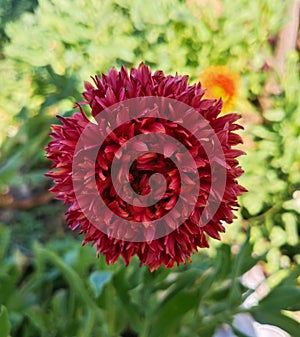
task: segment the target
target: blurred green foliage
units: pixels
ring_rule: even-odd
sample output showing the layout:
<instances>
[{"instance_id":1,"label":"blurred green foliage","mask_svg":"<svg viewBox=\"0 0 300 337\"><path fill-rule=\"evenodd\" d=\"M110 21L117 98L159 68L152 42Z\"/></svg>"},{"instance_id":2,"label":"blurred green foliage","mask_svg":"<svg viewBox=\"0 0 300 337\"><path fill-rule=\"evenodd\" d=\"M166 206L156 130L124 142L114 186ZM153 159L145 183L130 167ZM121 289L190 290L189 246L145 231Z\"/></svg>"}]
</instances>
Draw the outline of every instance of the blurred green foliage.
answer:
<instances>
[{"instance_id":1,"label":"blurred green foliage","mask_svg":"<svg viewBox=\"0 0 300 337\"><path fill-rule=\"evenodd\" d=\"M29 11L32 12L36 6L37 4L37 0L0 0L0 51L2 47L4 43L4 42L8 40L8 37L5 32L5 27L8 22L14 21L18 19L25 11Z\"/></svg>"},{"instance_id":2,"label":"blurred green foliage","mask_svg":"<svg viewBox=\"0 0 300 337\"><path fill-rule=\"evenodd\" d=\"M102 258L96 261L94 249L82 249L76 240L69 238L61 240L53 240L45 245L35 244L30 252L23 252L17 247L12 247L8 251L10 231L4 227L0 227L1 235L1 257L5 263L0 266L0 300L5 306L0 316L9 330L10 324L7 319L7 310L11 316L11 336L79 336L100 336L107 337L124 335L135 332L142 336L154 337L159 336L211 336L218 326L224 323L232 326L234 315L241 313L250 313L260 322L277 324L274 318L280 318L279 326L286 329L292 336L296 336L300 324L283 314L282 310L299 310L300 292L296 287L299 267L292 272L277 277L277 283L257 305L250 308L243 308L242 303L254 292L241 284L239 277L256 264L259 258L252 258L252 245L247 238L237 254L232 254L230 246L225 244L221 245L216 256L212 258L203 253L195 256L193 263L170 271L163 269L150 273L147 267L138 268L138 261L134 259L127 269L120 263L113 266L107 266Z\"/></svg>"},{"instance_id":3,"label":"blurred green foliage","mask_svg":"<svg viewBox=\"0 0 300 337\"><path fill-rule=\"evenodd\" d=\"M233 316L241 312L248 312L258 321L280 326L295 337L299 330L299 324L289 317L290 312L299 310L300 220L300 101L299 56L296 52L290 55L285 75L277 80L282 89L281 94L269 97L271 108L263 111L258 102L272 71L262 70L275 51L267 40L273 39L287 20L284 1L275 0L200 1L192 0L146 1L130 0L64 0L14 1L0 0L0 75L3 81L0 100L0 197L11 192L41 193L47 189L49 183L42 175L48 170L49 164L44 157L43 147L48 141L49 125L54 123L56 114L69 115L74 102L82 100L83 81L114 66L135 66L142 61L150 65L153 70L161 69L167 73L189 74L192 81L197 81L202 70L210 65L225 64L242 75L237 109L243 114L245 146L247 153L241 160L245 173L240 182L250 191L241 198L241 208L238 221L229 227L223 243L212 243L212 249L194 255L192 264L169 271L164 269L151 273L145 268L139 268L136 259L126 270L120 262L114 266L106 266L101 257L97 261L93 248L81 248L79 241L63 231L60 225L63 207L55 202L25 210L14 211L0 207L0 220L11 227L0 227L0 322L0 336L84 336L133 337L135 331L140 337L175 336L211 336L222 323L232 326L237 336L245 336L233 326ZM257 306L246 309L240 305L254 292L241 284L239 277L259 261L264 265L271 291ZM249 229L250 237L246 235L244 229Z\"/></svg>"},{"instance_id":4,"label":"blurred green foliage","mask_svg":"<svg viewBox=\"0 0 300 337\"><path fill-rule=\"evenodd\" d=\"M268 259L273 262L269 266L271 270L277 270L282 266L277 254L278 250L285 254L286 263L299 262L300 244L299 236L300 230L299 220L300 216L300 200L299 196L300 180L300 86L298 55L295 53L290 55L286 75L281 79L282 93L278 96L274 96L272 102L272 108L262 113L262 122L248 128L248 132L253 138L253 147L241 161L243 166L247 173L240 180L250 191L242 197L242 216L252 225L256 225L253 229L253 234L257 242L256 248L260 254L268 250ZM260 237L264 237L268 240L268 244L261 245L261 241L257 240Z\"/></svg>"},{"instance_id":5,"label":"blurred green foliage","mask_svg":"<svg viewBox=\"0 0 300 337\"><path fill-rule=\"evenodd\" d=\"M75 101L80 99L83 81L96 73L106 72L111 66L136 65L142 61L152 66L154 70L159 68L169 73L189 74L193 80L197 80L202 69L212 64L229 64L233 69L244 73L251 95L257 95L261 86L261 77L257 73L270 53L267 39L278 30L283 23L283 5L282 1L256 0L249 3L245 0L234 1L226 0L221 2L223 9L222 13L216 14L208 4L200 7L193 0L188 7L185 1L173 0L168 1L100 0L76 1L48 0L40 0L39 5L34 14L26 13L17 22L6 25L6 33L10 40L4 50L5 59L0 65L0 77L6 79L6 84L1 96L0 109L8 116L5 121L1 121L0 128L5 134L13 116L18 115L19 119L29 118L41 113L55 114L69 109ZM239 15L232 15L238 11Z\"/></svg>"}]
</instances>

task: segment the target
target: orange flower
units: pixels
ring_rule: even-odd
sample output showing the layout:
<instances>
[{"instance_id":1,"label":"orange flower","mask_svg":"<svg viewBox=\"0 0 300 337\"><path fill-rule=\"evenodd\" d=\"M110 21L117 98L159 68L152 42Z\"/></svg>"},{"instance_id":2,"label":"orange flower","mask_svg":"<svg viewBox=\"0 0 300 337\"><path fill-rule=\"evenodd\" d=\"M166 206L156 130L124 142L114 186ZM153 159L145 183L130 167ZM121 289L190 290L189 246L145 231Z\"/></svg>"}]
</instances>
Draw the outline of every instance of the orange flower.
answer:
<instances>
[{"instance_id":1,"label":"orange flower","mask_svg":"<svg viewBox=\"0 0 300 337\"><path fill-rule=\"evenodd\" d=\"M231 71L227 66L210 66L203 71L200 76L200 80L203 86L206 90L205 97L209 99L218 99L221 97L223 101L223 107L222 112L224 113L229 112L233 110L238 93L239 79L239 75L235 72Z\"/></svg>"}]
</instances>

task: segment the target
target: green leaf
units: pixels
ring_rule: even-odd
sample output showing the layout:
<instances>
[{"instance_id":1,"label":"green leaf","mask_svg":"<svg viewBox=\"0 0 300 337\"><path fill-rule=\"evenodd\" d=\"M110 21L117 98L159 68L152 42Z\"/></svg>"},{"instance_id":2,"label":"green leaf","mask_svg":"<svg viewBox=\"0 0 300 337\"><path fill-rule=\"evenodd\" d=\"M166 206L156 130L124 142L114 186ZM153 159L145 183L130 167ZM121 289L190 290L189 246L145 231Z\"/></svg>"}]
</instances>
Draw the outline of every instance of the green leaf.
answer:
<instances>
[{"instance_id":1,"label":"green leaf","mask_svg":"<svg viewBox=\"0 0 300 337\"><path fill-rule=\"evenodd\" d=\"M1 261L5 258L7 251L9 243L10 237L10 231L7 227L0 225L0 259Z\"/></svg>"},{"instance_id":2,"label":"green leaf","mask_svg":"<svg viewBox=\"0 0 300 337\"><path fill-rule=\"evenodd\" d=\"M201 322L199 323L199 327L197 330L197 336L202 337L211 337L213 336L215 331L220 324L221 323L217 321L213 321L211 322Z\"/></svg>"},{"instance_id":3,"label":"green leaf","mask_svg":"<svg viewBox=\"0 0 300 337\"><path fill-rule=\"evenodd\" d=\"M299 204L298 200L294 199L291 199L283 203L283 208L287 210L291 210L295 211L300 214L300 202Z\"/></svg>"},{"instance_id":4,"label":"green leaf","mask_svg":"<svg viewBox=\"0 0 300 337\"><path fill-rule=\"evenodd\" d=\"M252 255L253 251L253 245L250 241L250 232L247 232L247 237L245 241L241 247L238 253L234 262L233 271L234 269L233 275L237 277L241 276L242 275L248 271L258 262L258 258L254 258Z\"/></svg>"},{"instance_id":5,"label":"green leaf","mask_svg":"<svg viewBox=\"0 0 300 337\"><path fill-rule=\"evenodd\" d=\"M285 244L287 240L287 236L285 231L279 226L273 226L270 235L270 239L273 247L279 247Z\"/></svg>"},{"instance_id":6,"label":"green leaf","mask_svg":"<svg viewBox=\"0 0 300 337\"><path fill-rule=\"evenodd\" d=\"M217 290L213 290L210 294L210 299L217 302L221 301L227 298L227 295L228 297L231 290L231 284L229 283L228 285L226 282L224 286L224 284L216 289Z\"/></svg>"},{"instance_id":7,"label":"green leaf","mask_svg":"<svg viewBox=\"0 0 300 337\"><path fill-rule=\"evenodd\" d=\"M132 301L131 297L129 293L131 287L126 278L126 276L125 269L122 269L122 270L115 274L113 278L113 284L119 298L123 306L123 310L124 310L128 313L128 317L130 320L130 324L134 330L139 330L141 322L140 321L140 314L139 316L140 311L138 306L134 303Z\"/></svg>"},{"instance_id":8,"label":"green leaf","mask_svg":"<svg viewBox=\"0 0 300 337\"><path fill-rule=\"evenodd\" d=\"M295 287L289 286L279 286L274 289L265 297L259 302L259 306L270 312L284 310L291 310L292 307L294 311L295 310L300 310L300 289Z\"/></svg>"},{"instance_id":9,"label":"green leaf","mask_svg":"<svg viewBox=\"0 0 300 337\"><path fill-rule=\"evenodd\" d=\"M59 269L62 275L63 275L78 298L80 299L96 312L101 315L100 311L96 304L91 297L84 284L80 276L76 272L76 271L71 268L55 253L49 250L42 248L39 244L35 244L34 250L36 255L40 258L49 260L52 263Z\"/></svg>"},{"instance_id":10,"label":"green leaf","mask_svg":"<svg viewBox=\"0 0 300 337\"><path fill-rule=\"evenodd\" d=\"M101 294L105 285L111 281L112 277L112 273L108 271L95 271L90 275L89 280L96 297L99 297Z\"/></svg>"},{"instance_id":11,"label":"green leaf","mask_svg":"<svg viewBox=\"0 0 300 337\"><path fill-rule=\"evenodd\" d=\"M272 109L264 112L264 117L270 121L278 122L282 120L284 118L285 114L285 112L281 109Z\"/></svg>"},{"instance_id":12,"label":"green leaf","mask_svg":"<svg viewBox=\"0 0 300 337\"><path fill-rule=\"evenodd\" d=\"M58 315L63 318L69 315L72 317L74 314L74 309L75 305L74 304L74 294L70 292L69 297L68 299L68 293L66 289L59 289L54 295L51 303L53 311Z\"/></svg>"},{"instance_id":13,"label":"green leaf","mask_svg":"<svg viewBox=\"0 0 300 337\"><path fill-rule=\"evenodd\" d=\"M259 213L263 208L263 196L262 196L255 191L250 191L241 197L242 201L244 207L247 208L248 212L252 215L255 215Z\"/></svg>"},{"instance_id":14,"label":"green leaf","mask_svg":"<svg viewBox=\"0 0 300 337\"><path fill-rule=\"evenodd\" d=\"M263 324L268 324L276 326L284 330L290 334L292 336L299 336L300 326L300 324L296 321L284 315L279 312L278 313L274 312L270 312L260 308L252 310L252 314L255 320Z\"/></svg>"},{"instance_id":15,"label":"green leaf","mask_svg":"<svg viewBox=\"0 0 300 337\"><path fill-rule=\"evenodd\" d=\"M0 179L1 181L0 186L0 190L4 188L6 184L7 185L10 184L11 180L16 177L16 173L18 169L21 164L20 155L19 151L13 155L5 162L0 165ZM17 176L17 180L19 181L19 179Z\"/></svg>"},{"instance_id":16,"label":"green leaf","mask_svg":"<svg viewBox=\"0 0 300 337\"><path fill-rule=\"evenodd\" d=\"M276 141L278 136L273 132L269 131L266 127L261 125L258 125L253 128L253 134L258 137L262 139L273 140L271 141Z\"/></svg>"},{"instance_id":17,"label":"green leaf","mask_svg":"<svg viewBox=\"0 0 300 337\"><path fill-rule=\"evenodd\" d=\"M11 325L6 307L2 305L0 309L1 309L0 312L0 337L7 337L10 335Z\"/></svg>"},{"instance_id":18,"label":"green leaf","mask_svg":"<svg viewBox=\"0 0 300 337\"><path fill-rule=\"evenodd\" d=\"M232 270L232 264L231 249L230 245L224 244L222 244L218 249L218 254L217 258L219 267L217 268L216 277L219 280L223 280L228 278Z\"/></svg>"},{"instance_id":19,"label":"green leaf","mask_svg":"<svg viewBox=\"0 0 300 337\"><path fill-rule=\"evenodd\" d=\"M182 319L187 312L192 309L198 305L198 299L194 293L190 293L186 291L182 291L165 303L160 309L156 311L154 320L152 324L152 329L149 337L166 336L173 335L177 332L180 327Z\"/></svg>"},{"instance_id":20,"label":"green leaf","mask_svg":"<svg viewBox=\"0 0 300 337\"><path fill-rule=\"evenodd\" d=\"M26 311L26 315L32 323L41 333L44 337L48 330L47 323L47 315L42 308L35 306L37 307L31 307L27 310Z\"/></svg>"},{"instance_id":21,"label":"green leaf","mask_svg":"<svg viewBox=\"0 0 300 337\"><path fill-rule=\"evenodd\" d=\"M298 220L296 214L289 212L282 214L282 219L285 225L285 228L287 237L287 241L290 245L294 246L299 242L298 227Z\"/></svg>"},{"instance_id":22,"label":"green leaf","mask_svg":"<svg viewBox=\"0 0 300 337\"><path fill-rule=\"evenodd\" d=\"M214 270L212 269L208 271L203 273L203 274L199 280L199 287L198 291L199 291L198 297L199 301L200 301L209 295L210 295L210 289L213 288L213 285L216 279L216 274Z\"/></svg>"},{"instance_id":23,"label":"green leaf","mask_svg":"<svg viewBox=\"0 0 300 337\"><path fill-rule=\"evenodd\" d=\"M232 269L232 275L231 273L232 282L231 289L228 298L228 304L231 308L241 304L242 298L242 294L241 285L239 280L239 276L240 276L252 268L258 261L252 257L253 245L249 242L250 238L250 232L248 231L246 240L240 248L240 250L235 258Z\"/></svg>"},{"instance_id":24,"label":"green leaf","mask_svg":"<svg viewBox=\"0 0 300 337\"><path fill-rule=\"evenodd\" d=\"M185 271L177 276L175 283L174 288L168 295L165 299L162 305L166 302L168 301L178 293L180 292L188 287L192 286L199 276L200 274L198 269L192 268L192 269Z\"/></svg>"}]
</instances>

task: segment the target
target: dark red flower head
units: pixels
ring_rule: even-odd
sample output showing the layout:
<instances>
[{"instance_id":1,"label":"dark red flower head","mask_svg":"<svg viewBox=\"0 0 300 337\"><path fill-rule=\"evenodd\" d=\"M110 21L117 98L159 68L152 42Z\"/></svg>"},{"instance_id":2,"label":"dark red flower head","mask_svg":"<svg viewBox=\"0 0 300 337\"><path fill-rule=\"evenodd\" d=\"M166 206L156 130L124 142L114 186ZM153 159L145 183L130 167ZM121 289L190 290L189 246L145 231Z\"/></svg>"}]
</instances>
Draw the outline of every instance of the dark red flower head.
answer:
<instances>
[{"instance_id":1,"label":"dark red flower head","mask_svg":"<svg viewBox=\"0 0 300 337\"><path fill-rule=\"evenodd\" d=\"M219 233L225 231L224 224L233 222L234 216L233 212L238 206L237 197L246 190L238 184L237 179L243 172L236 159L243 152L232 148L242 142L241 137L234 132L242 127L235 123L239 117L236 113L218 117L222 107L222 101L203 99L204 91L200 84L188 85L188 76L166 76L161 70L152 74L149 68L143 63L129 72L123 66L119 72L113 68L105 75L93 78L94 84L85 82L84 101L76 104L80 111L68 118L58 117L62 124L52 126L52 140L46 148L47 156L53 163L47 176L52 178L56 184L50 189L69 206L66 215L71 229L79 228L84 235L84 244L91 242L97 246L97 252L105 255L107 263L114 263L121 254L127 266L134 254L138 256L142 264L148 265L152 271L162 265L169 267L190 260L190 255L200 247L208 247L206 235L220 240ZM90 105L93 122L86 116L82 108L83 103Z\"/></svg>"}]
</instances>

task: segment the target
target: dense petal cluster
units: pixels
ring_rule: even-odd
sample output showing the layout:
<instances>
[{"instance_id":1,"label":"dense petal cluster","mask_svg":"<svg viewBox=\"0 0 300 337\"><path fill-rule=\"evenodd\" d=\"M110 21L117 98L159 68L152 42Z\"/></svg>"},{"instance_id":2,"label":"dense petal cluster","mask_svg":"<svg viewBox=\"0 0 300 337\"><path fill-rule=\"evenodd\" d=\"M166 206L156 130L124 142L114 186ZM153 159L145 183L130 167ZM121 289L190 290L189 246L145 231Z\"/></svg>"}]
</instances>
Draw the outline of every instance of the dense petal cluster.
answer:
<instances>
[{"instance_id":1,"label":"dense petal cluster","mask_svg":"<svg viewBox=\"0 0 300 337\"><path fill-rule=\"evenodd\" d=\"M239 75L235 72L231 70L226 66L211 66L203 70L200 76L200 80L203 86L206 90L205 97L210 99L217 98L217 99L221 97L223 101L223 107L222 112L225 113L232 111L234 108L238 94L239 79Z\"/></svg>"},{"instance_id":2,"label":"dense petal cluster","mask_svg":"<svg viewBox=\"0 0 300 337\"><path fill-rule=\"evenodd\" d=\"M124 66L118 71L113 68L105 75L93 78L94 84L85 81L84 101L75 105L81 110L70 117L58 117L62 124L52 126L52 140L46 148L47 156L53 163L51 169L47 176L52 178L56 184L50 189L58 198L70 205L66 213L68 224L73 230L79 228L84 235L84 245L90 242L96 245L98 253L105 255L107 263L115 263L121 254L127 266L134 254L138 256L142 264L148 265L152 271L162 265L168 267L189 261L191 254L200 247L208 247L206 235L220 240L219 232L225 232L224 223L231 223L234 218L233 212L238 206L237 197L246 190L238 184L237 179L243 172L239 165L237 158L243 152L232 148L243 141L235 131L242 128L236 122L240 116L233 114L229 114L219 117L222 106L222 101L203 99L204 91L200 84L188 85L188 76L167 76L161 71L156 71L153 75L146 65L140 64L138 68L132 68L129 73ZM155 228L150 227L143 242L135 242L133 237L125 240L119 239L100 230L85 216L85 210L79 206L72 181L72 166L75 147L84 129L90 122L82 108L83 103L90 106L92 116L101 120L101 112L114 104L132 98L145 96L159 96L171 98L189 105L205 118L219 139L226 163L219 164L226 167L226 183L224 195L218 196L220 205L208 224L201 224L200 216L204 209L208 212L207 202L213 179L209 162L203 148L189 132L171 121L148 117L133 120L118 128L106 139L99 151L94 169L91 168L91 175L95 174L98 190L106 205L120 217L133 221L150 221L166 214L174 205L180 192L180 176L175 166L162 155L153 153L145 154L136 160L129 171L132 188L143 196L149 192L149 178L153 172L159 172L164 175L167 185L166 193L157 204L144 210L140 207L128 204L121 199L114 189L110 174L110 169L114 156L121 145L128 140L138 135L158 132L175 138L187 148L196 162L201 183L194 209L187 220L173 231L157 239L153 239ZM99 222L104 220L99 218Z\"/></svg>"}]
</instances>

